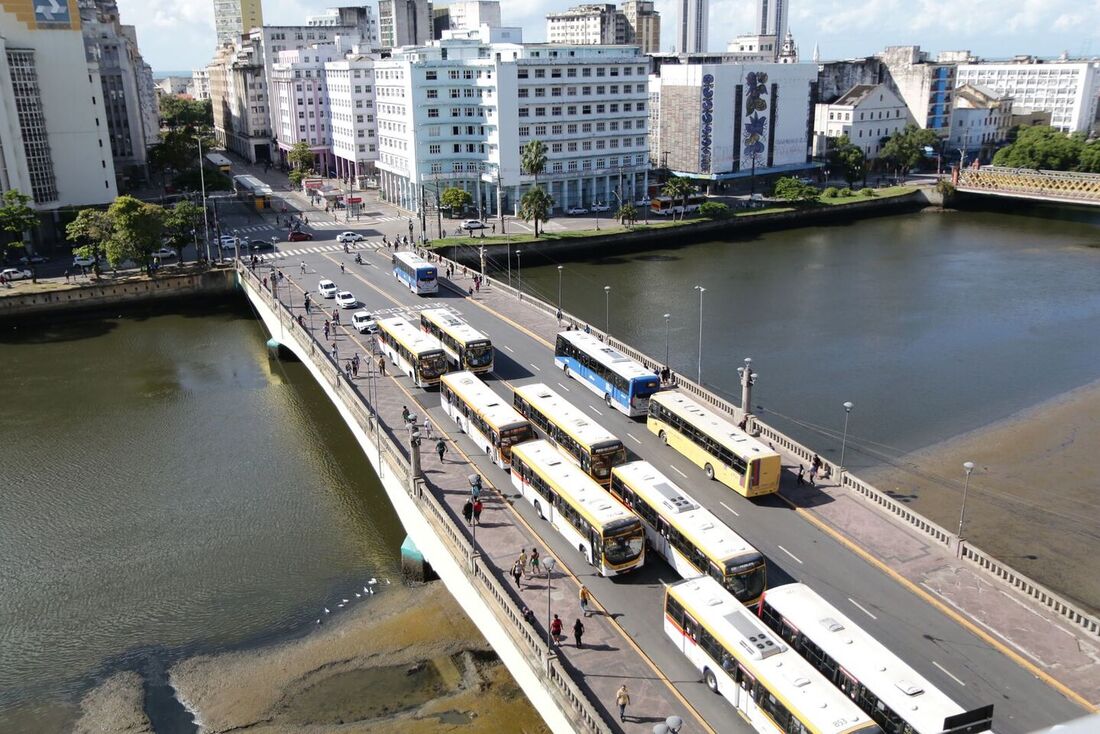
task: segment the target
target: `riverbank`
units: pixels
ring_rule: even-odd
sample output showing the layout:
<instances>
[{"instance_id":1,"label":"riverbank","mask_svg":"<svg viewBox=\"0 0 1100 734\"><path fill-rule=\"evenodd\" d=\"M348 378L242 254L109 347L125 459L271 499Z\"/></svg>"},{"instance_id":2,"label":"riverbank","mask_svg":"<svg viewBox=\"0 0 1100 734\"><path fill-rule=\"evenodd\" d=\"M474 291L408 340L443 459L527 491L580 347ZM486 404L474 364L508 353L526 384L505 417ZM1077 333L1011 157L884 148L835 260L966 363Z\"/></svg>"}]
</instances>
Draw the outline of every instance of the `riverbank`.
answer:
<instances>
[{"instance_id":1,"label":"riverbank","mask_svg":"<svg viewBox=\"0 0 1100 734\"><path fill-rule=\"evenodd\" d=\"M975 463L967 494L964 536L983 550L1093 612L1100 612L1100 583L1091 554L1100 539L1100 487L1097 482L1095 447L1100 446L1100 380L1022 411L990 425L950 439L904 457L896 465L861 473L869 482L953 532L958 527L965 474L962 464L968 460Z\"/></svg>"},{"instance_id":2,"label":"riverbank","mask_svg":"<svg viewBox=\"0 0 1100 734\"><path fill-rule=\"evenodd\" d=\"M397 734L418 734L430 732L546 732L544 724L477 629L439 582L416 587L383 586L378 594L322 618L316 630L302 638L248 650L195 657L178 664L169 673L171 684L205 733L243 729L268 734L299 732L361 732L383 730Z\"/></svg>"}]
</instances>

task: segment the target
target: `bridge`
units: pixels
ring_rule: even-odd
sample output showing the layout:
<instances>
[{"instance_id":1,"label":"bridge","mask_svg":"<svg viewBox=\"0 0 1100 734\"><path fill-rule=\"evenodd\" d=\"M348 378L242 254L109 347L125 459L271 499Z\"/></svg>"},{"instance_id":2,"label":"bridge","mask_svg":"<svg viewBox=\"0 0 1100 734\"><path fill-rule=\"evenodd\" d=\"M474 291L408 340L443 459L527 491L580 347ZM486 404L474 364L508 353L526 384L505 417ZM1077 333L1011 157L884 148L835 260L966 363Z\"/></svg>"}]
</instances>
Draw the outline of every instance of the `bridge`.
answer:
<instances>
[{"instance_id":1,"label":"bridge","mask_svg":"<svg viewBox=\"0 0 1100 734\"><path fill-rule=\"evenodd\" d=\"M952 176L952 182L957 191L973 194L1029 199L1040 201L1081 205L1100 206L1100 174L1010 168L994 166L986 166L978 168L955 169Z\"/></svg>"},{"instance_id":2,"label":"bridge","mask_svg":"<svg viewBox=\"0 0 1100 734\"><path fill-rule=\"evenodd\" d=\"M272 337L272 347L299 357L332 400L378 474L407 532L467 613L475 621L553 731L646 733L671 714L684 719L683 732L752 732L725 700L712 694L662 632L661 586L679 578L659 559L650 557L641 571L622 582L598 577L578 551L541 523L527 503L516 502L507 479L441 411L438 393L419 390L405 376L380 374L374 367L372 340L343 325L322 342L320 313L303 309L303 296L326 277L355 292L367 311L411 316L424 307L448 307L492 338L499 357L489 385L510 403L512 385L546 381L625 440L632 453L681 475L675 481L767 556L769 585L802 580L848 614L966 709L994 702L997 734L1021 734L1081 715L1100 699L1100 621L833 464L831 483L797 486L793 473L815 453L755 418L754 431L783 454L783 480L780 496L752 503L705 479L698 468L665 446L640 423L607 413L602 400L553 371L552 340L559 327L555 308L489 277L472 296L466 270L458 263L454 279L442 278L438 296L415 297L390 275L389 253L371 241L356 246L365 261L358 266L336 246L315 252L270 255L254 270L238 266L238 281ZM546 621L550 612L576 616L581 583L590 589L598 613L586 621L585 650L547 644ZM409 443L400 413L404 405L429 420L450 448L445 462L421 458ZM533 547L558 563L553 575L518 590L507 574L520 548ZM481 474L488 496L483 525L472 529L460 517L472 473ZM743 411L698 384L682 380L679 388L740 420ZM613 702L616 687L629 683L635 718L620 724ZM591 331L637 359L659 362L591 326ZM367 356L365 370L350 376L341 367L355 353ZM280 264L288 264L283 280L273 278Z\"/></svg>"}]
</instances>

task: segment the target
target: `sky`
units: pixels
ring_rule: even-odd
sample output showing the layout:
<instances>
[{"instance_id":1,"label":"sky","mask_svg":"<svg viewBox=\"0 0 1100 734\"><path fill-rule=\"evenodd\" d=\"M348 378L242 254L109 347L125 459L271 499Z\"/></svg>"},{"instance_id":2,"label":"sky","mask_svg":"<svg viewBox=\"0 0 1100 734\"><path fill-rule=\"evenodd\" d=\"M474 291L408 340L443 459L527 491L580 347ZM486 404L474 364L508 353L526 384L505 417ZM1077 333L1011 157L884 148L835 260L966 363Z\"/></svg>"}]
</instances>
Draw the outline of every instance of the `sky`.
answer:
<instances>
[{"instance_id":1,"label":"sky","mask_svg":"<svg viewBox=\"0 0 1100 734\"><path fill-rule=\"evenodd\" d=\"M810 60L816 43L824 60L872 55L888 45L918 45L929 51L968 49L981 57L1002 58L1022 53L1053 57L1067 51L1073 56L1100 56L1100 0L791 0L789 24L804 60ZM210 60L214 45L213 0L118 0L122 21L137 27L140 50L155 71L186 70L204 66ZM723 50L732 36L750 31L756 13L754 0L710 0L709 51ZM503 24L523 26L526 41L542 41L545 37L545 13L563 10L585 0L501 0ZM326 7L356 2L349 0L263 0L264 21L274 24L297 24ZM670 50L676 21L676 0L655 0L662 17L663 50Z\"/></svg>"}]
</instances>

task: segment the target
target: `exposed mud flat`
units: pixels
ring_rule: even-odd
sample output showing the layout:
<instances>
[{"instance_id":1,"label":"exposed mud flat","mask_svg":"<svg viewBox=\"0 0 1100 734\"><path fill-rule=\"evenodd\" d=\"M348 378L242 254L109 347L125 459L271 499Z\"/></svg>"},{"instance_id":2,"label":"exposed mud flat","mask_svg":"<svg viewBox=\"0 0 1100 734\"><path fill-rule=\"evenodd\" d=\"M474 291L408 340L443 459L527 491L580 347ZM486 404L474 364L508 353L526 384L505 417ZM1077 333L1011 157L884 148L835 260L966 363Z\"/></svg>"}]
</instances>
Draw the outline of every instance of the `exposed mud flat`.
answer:
<instances>
[{"instance_id":1,"label":"exposed mud flat","mask_svg":"<svg viewBox=\"0 0 1100 734\"><path fill-rule=\"evenodd\" d=\"M80 717L73 729L73 734L152 734L153 729L144 710L144 694L142 677L131 670L114 675L87 693L81 701L81 712Z\"/></svg>"}]
</instances>

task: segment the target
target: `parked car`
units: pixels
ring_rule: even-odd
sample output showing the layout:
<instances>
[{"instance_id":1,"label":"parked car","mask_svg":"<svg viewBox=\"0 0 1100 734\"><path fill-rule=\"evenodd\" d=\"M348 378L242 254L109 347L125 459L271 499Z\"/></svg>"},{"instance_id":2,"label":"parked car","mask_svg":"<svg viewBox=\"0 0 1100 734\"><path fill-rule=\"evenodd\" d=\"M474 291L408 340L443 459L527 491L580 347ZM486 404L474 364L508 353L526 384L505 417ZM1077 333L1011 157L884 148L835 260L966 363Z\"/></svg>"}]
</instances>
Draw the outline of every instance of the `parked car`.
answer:
<instances>
[{"instance_id":1,"label":"parked car","mask_svg":"<svg viewBox=\"0 0 1100 734\"><path fill-rule=\"evenodd\" d=\"M488 227L484 222L474 219L464 221L462 225L462 229L471 230L480 229L484 229Z\"/></svg>"},{"instance_id":2,"label":"parked car","mask_svg":"<svg viewBox=\"0 0 1100 734\"><path fill-rule=\"evenodd\" d=\"M177 257L177 253L174 249L166 247L162 247L152 253L152 257L158 259L168 259Z\"/></svg>"},{"instance_id":3,"label":"parked car","mask_svg":"<svg viewBox=\"0 0 1100 734\"><path fill-rule=\"evenodd\" d=\"M48 262L50 258L40 255L34 254L30 254L22 257L21 256L18 262L24 266L34 264L40 264Z\"/></svg>"},{"instance_id":4,"label":"parked car","mask_svg":"<svg viewBox=\"0 0 1100 734\"><path fill-rule=\"evenodd\" d=\"M223 236L220 241L222 251L235 251L239 246L240 242L239 238Z\"/></svg>"},{"instance_id":5,"label":"parked car","mask_svg":"<svg viewBox=\"0 0 1100 734\"><path fill-rule=\"evenodd\" d=\"M346 244L350 244L363 241L366 239L363 235L350 231L348 232L344 232L336 237L337 241Z\"/></svg>"},{"instance_id":6,"label":"parked car","mask_svg":"<svg viewBox=\"0 0 1100 734\"><path fill-rule=\"evenodd\" d=\"M357 311L352 316L352 325L361 333L373 333L377 331L377 326L374 318L368 311Z\"/></svg>"},{"instance_id":7,"label":"parked car","mask_svg":"<svg viewBox=\"0 0 1100 734\"><path fill-rule=\"evenodd\" d=\"M323 279L319 282L318 291L322 297L327 299L331 298L335 298L338 289L333 281L327 279Z\"/></svg>"},{"instance_id":8,"label":"parked car","mask_svg":"<svg viewBox=\"0 0 1100 734\"><path fill-rule=\"evenodd\" d=\"M356 308L359 304L357 299L350 291L341 291L336 294L335 299L338 306L345 309Z\"/></svg>"},{"instance_id":9,"label":"parked car","mask_svg":"<svg viewBox=\"0 0 1100 734\"><path fill-rule=\"evenodd\" d=\"M251 252L270 251L275 251L275 246L272 242L264 240L252 240L249 244L249 249Z\"/></svg>"},{"instance_id":10,"label":"parked car","mask_svg":"<svg viewBox=\"0 0 1100 734\"><path fill-rule=\"evenodd\" d=\"M571 207L566 209L566 215L584 215L589 213L588 209L581 207Z\"/></svg>"},{"instance_id":11,"label":"parked car","mask_svg":"<svg viewBox=\"0 0 1100 734\"><path fill-rule=\"evenodd\" d=\"M9 281L25 279L29 279L32 277L32 273L29 269L11 268L7 268L0 271L0 275L2 275L5 281Z\"/></svg>"},{"instance_id":12,"label":"parked car","mask_svg":"<svg viewBox=\"0 0 1100 734\"><path fill-rule=\"evenodd\" d=\"M610 206L605 204L597 204L592 204L591 211L594 212L599 212L601 213L610 211Z\"/></svg>"},{"instance_id":13,"label":"parked car","mask_svg":"<svg viewBox=\"0 0 1100 734\"><path fill-rule=\"evenodd\" d=\"M73 266L78 268L82 267L87 268L93 267L95 263L95 259L91 257L75 256L73 260Z\"/></svg>"},{"instance_id":14,"label":"parked car","mask_svg":"<svg viewBox=\"0 0 1100 734\"><path fill-rule=\"evenodd\" d=\"M288 241L292 242L303 241L311 241L314 239L313 234L307 232L295 231L289 232Z\"/></svg>"},{"instance_id":15,"label":"parked car","mask_svg":"<svg viewBox=\"0 0 1100 734\"><path fill-rule=\"evenodd\" d=\"M651 199L642 198L635 200L634 205L637 207L644 207L648 208L651 204Z\"/></svg>"}]
</instances>

